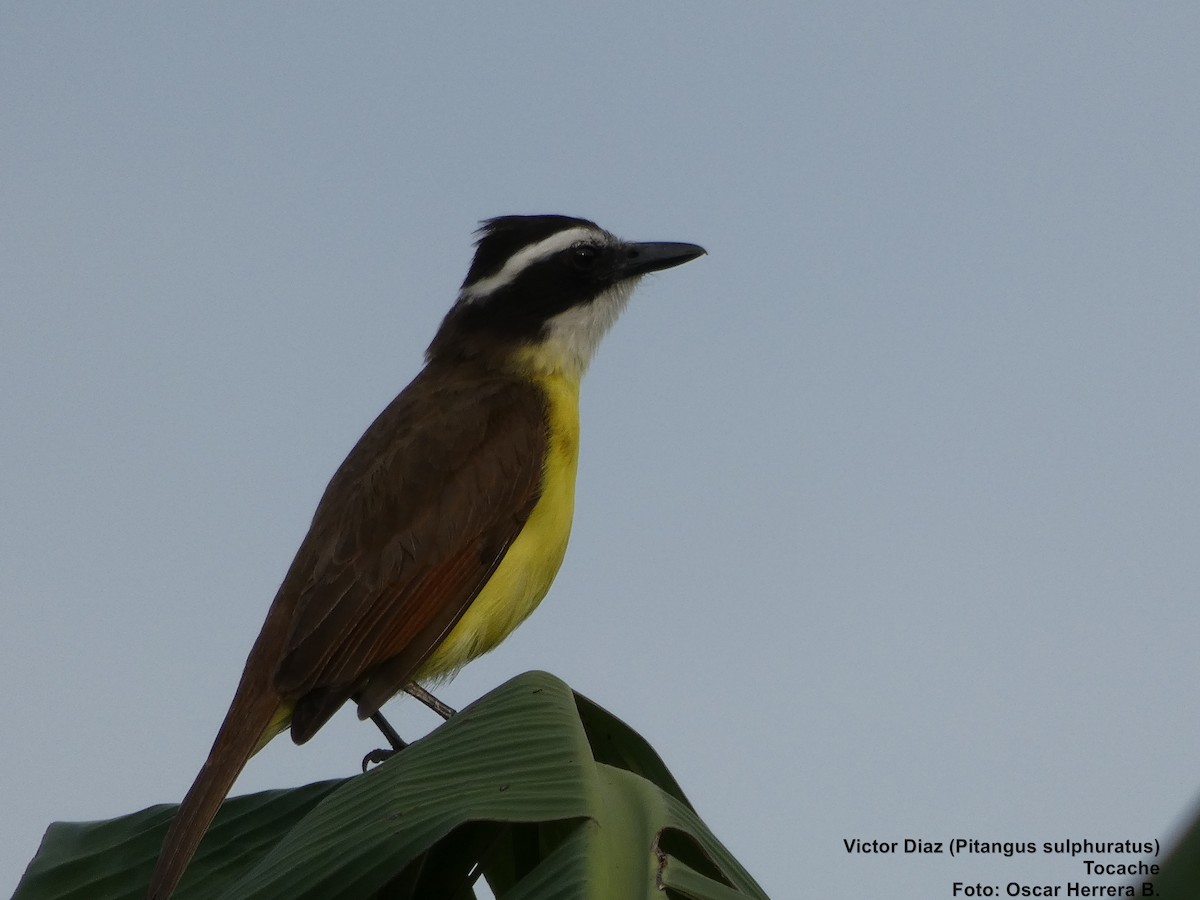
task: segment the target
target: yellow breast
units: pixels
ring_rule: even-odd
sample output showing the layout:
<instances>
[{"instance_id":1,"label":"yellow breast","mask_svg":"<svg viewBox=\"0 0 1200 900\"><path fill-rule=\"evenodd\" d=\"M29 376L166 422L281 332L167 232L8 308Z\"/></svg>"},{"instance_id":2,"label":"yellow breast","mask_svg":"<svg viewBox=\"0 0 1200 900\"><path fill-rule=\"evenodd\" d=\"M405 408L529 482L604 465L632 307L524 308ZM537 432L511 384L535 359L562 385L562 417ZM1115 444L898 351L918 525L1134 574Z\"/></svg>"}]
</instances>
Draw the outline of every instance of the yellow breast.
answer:
<instances>
[{"instance_id":1,"label":"yellow breast","mask_svg":"<svg viewBox=\"0 0 1200 900\"><path fill-rule=\"evenodd\" d=\"M546 394L549 434L541 494L524 528L513 542L490 580L454 628L417 672L414 680L423 683L434 682L452 675L467 662L493 649L535 609L547 592L564 558L572 523L577 462L579 426L578 405L579 379L557 373L535 373L531 377Z\"/></svg>"}]
</instances>

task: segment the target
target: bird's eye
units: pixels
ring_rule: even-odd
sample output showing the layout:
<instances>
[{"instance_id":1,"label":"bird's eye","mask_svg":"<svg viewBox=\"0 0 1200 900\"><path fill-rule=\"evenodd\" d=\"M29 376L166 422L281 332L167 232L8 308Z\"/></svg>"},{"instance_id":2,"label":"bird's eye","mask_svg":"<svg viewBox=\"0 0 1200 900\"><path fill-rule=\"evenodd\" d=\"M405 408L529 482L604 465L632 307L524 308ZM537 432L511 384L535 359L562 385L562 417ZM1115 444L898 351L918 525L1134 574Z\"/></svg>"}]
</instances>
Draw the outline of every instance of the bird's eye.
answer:
<instances>
[{"instance_id":1,"label":"bird's eye","mask_svg":"<svg viewBox=\"0 0 1200 900\"><path fill-rule=\"evenodd\" d=\"M596 247L588 244L580 244L571 248L570 257L572 264L578 269L582 271L589 271L595 263L598 255Z\"/></svg>"}]
</instances>

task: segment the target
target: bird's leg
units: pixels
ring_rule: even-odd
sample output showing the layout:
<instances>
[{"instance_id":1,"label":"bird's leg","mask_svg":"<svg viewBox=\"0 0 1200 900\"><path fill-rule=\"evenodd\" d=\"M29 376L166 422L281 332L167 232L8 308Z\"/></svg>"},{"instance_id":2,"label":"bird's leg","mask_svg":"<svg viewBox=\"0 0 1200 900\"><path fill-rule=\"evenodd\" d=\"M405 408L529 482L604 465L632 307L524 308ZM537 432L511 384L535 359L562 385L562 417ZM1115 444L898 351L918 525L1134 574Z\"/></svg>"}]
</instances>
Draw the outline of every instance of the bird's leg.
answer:
<instances>
[{"instance_id":1,"label":"bird's leg","mask_svg":"<svg viewBox=\"0 0 1200 900\"><path fill-rule=\"evenodd\" d=\"M423 703L445 720L456 714L455 710L444 703L418 684L413 683L403 688L406 692Z\"/></svg>"},{"instance_id":2,"label":"bird's leg","mask_svg":"<svg viewBox=\"0 0 1200 900\"><path fill-rule=\"evenodd\" d=\"M366 772L370 764L379 764L405 748L407 744L397 733L379 710L370 716L370 720L377 726L391 746L391 749L378 748L366 754L362 761L362 771Z\"/></svg>"},{"instance_id":3,"label":"bird's leg","mask_svg":"<svg viewBox=\"0 0 1200 900\"><path fill-rule=\"evenodd\" d=\"M365 755L362 761L362 766L364 773L370 764L379 764L406 747L406 743L378 710L369 717L380 730L391 746L390 750L380 748L372 751ZM456 714L456 710L448 706L422 687L414 683L403 689L446 720Z\"/></svg>"},{"instance_id":4,"label":"bird's leg","mask_svg":"<svg viewBox=\"0 0 1200 900\"><path fill-rule=\"evenodd\" d=\"M382 714L382 711L377 711L369 717L372 722L374 722L391 746L393 752L397 752L405 748L408 744L398 734Z\"/></svg>"}]
</instances>

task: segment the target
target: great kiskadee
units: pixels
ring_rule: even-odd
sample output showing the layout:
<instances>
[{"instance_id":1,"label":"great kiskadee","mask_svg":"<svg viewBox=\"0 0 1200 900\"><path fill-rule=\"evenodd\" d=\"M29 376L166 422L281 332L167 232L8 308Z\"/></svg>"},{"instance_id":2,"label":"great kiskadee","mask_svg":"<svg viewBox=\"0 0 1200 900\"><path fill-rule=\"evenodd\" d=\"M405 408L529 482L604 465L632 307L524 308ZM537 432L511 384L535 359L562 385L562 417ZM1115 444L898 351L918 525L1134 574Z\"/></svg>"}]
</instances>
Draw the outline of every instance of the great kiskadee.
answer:
<instances>
[{"instance_id":1,"label":"great kiskadee","mask_svg":"<svg viewBox=\"0 0 1200 900\"><path fill-rule=\"evenodd\" d=\"M173 891L229 789L252 755L289 725L294 743L305 743L348 700L355 701L360 719L376 715L381 705L406 687L444 679L503 640L542 601L564 557L573 515L580 381L602 337L623 310L639 277L693 260L706 251L689 243L627 243L585 219L546 215L500 217L484 222L462 290L426 352L426 366L369 427L334 475L268 613L211 751L168 830L149 888L150 900L163 900Z\"/></svg>"}]
</instances>

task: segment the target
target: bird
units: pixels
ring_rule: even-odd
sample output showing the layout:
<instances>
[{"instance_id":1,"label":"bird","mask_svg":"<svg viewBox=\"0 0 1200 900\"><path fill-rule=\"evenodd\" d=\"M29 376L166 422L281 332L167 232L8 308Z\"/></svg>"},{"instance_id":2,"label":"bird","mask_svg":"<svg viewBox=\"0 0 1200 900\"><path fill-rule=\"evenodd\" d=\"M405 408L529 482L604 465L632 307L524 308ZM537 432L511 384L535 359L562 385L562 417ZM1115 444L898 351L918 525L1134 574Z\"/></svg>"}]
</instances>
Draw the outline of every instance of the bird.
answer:
<instances>
[{"instance_id":1,"label":"bird","mask_svg":"<svg viewBox=\"0 0 1200 900\"><path fill-rule=\"evenodd\" d=\"M370 425L334 474L319 501L309 527L265 617L213 746L167 830L148 888L148 900L165 900L172 894L235 780L254 753L286 729L296 744L307 742L344 703L354 702L360 719L377 717L383 703L405 689L440 683L505 639L542 601L564 558L572 522L579 441L579 384L601 340L622 312L641 276L690 262L707 252L695 243L624 241L587 219L558 215L507 215L485 220L477 230L474 255L458 294L426 351L424 367Z\"/></svg>"}]
</instances>

